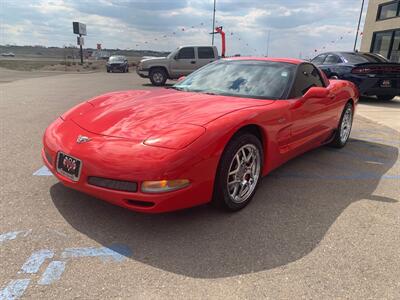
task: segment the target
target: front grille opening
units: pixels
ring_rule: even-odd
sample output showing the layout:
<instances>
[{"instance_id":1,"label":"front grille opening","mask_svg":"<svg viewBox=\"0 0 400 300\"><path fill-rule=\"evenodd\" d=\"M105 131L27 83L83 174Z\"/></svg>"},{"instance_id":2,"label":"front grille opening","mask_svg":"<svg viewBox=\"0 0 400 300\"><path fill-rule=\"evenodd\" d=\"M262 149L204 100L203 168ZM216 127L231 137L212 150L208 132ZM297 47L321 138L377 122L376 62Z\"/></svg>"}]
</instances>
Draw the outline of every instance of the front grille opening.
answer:
<instances>
[{"instance_id":1,"label":"front grille opening","mask_svg":"<svg viewBox=\"0 0 400 300\"><path fill-rule=\"evenodd\" d=\"M155 205L155 203L146 201L142 201L129 199L125 199L125 200L129 206L130 205L140 207L151 207Z\"/></svg>"},{"instance_id":2,"label":"front grille opening","mask_svg":"<svg viewBox=\"0 0 400 300\"><path fill-rule=\"evenodd\" d=\"M132 192L137 192L137 186L138 186L136 182L124 181L105 178L99 177L90 176L89 178L88 176L88 184L100 187L119 191Z\"/></svg>"}]
</instances>

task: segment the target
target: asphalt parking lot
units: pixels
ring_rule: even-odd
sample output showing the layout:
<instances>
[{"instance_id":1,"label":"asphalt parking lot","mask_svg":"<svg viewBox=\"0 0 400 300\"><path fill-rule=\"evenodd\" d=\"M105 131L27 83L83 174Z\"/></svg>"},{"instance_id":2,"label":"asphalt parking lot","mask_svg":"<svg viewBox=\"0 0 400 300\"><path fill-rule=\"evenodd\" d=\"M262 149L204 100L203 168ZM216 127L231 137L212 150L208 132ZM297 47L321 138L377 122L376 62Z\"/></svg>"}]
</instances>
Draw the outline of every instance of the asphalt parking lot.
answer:
<instances>
[{"instance_id":1,"label":"asphalt parking lot","mask_svg":"<svg viewBox=\"0 0 400 300\"><path fill-rule=\"evenodd\" d=\"M254 200L246 209L235 214L222 213L207 206L161 215L144 215L119 208L64 187L45 171L40 156L42 134L47 126L64 111L87 98L113 90L152 88L146 80L131 72L127 74L69 74L31 78L25 75L19 80L0 84L1 128L0 299L13 299L12 295L27 299L96 299L133 298L138 299L173 298L245 298L296 299L301 298L400 299L400 163L399 100L387 104L365 98L359 108L349 144L342 150L323 147L301 156L283 166L265 178Z\"/></svg>"}]
</instances>

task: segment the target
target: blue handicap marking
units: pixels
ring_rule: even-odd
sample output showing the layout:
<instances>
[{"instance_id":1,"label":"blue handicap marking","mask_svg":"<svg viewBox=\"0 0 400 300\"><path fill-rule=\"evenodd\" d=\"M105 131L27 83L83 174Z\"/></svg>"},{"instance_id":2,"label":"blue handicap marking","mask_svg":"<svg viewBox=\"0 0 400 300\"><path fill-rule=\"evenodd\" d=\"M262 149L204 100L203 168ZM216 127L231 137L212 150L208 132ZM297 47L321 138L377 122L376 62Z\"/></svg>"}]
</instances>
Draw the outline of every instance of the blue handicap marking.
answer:
<instances>
[{"instance_id":1,"label":"blue handicap marking","mask_svg":"<svg viewBox=\"0 0 400 300\"><path fill-rule=\"evenodd\" d=\"M23 234L23 236L26 236L32 231L30 230L26 231L14 231L1 234L0 235L0 246L3 242L16 239L17 237L18 236Z\"/></svg>"},{"instance_id":2,"label":"blue handicap marking","mask_svg":"<svg viewBox=\"0 0 400 300\"><path fill-rule=\"evenodd\" d=\"M103 247L67 248L62 251L61 256L61 260L54 260L50 262L37 283L38 284L44 286L52 284L60 279L65 270L66 264L69 259L89 257L97 257L105 261L112 261L121 262L127 257L131 256L132 252L128 246L120 244L114 244L108 247ZM37 274L47 259L53 259L54 255L54 251L47 249L42 249L32 253L23 265L19 274ZM21 298L28 287L32 279L26 279L11 280L7 286L0 290L0 300L11 300ZM14 239L21 233L25 232L26 234L30 232L30 231L16 231L0 235L0 241Z\"/></svg>"},{"instance_id":3,"label":"blue handicap marking","mask_svg":"<svg viewBox=\"0 0 400 300\"><path fill-rule=\"evenodd\" d=\"M35 176L51 176L53 175L49 169L45 166L43 166L32 174Z\"/></svg>"},{"instance_id":4,"label":"blue handicap marking","mask_svg":"<svg viewBox=\"0 0 400 300\"><path fill-rule=\"evenodd\" d=\"M42 249L33 253L32 254L24 264L21 269L23 273L34 274L32 273L36 273L40 270L39 269L46 259L51 258L54 256L54 252L50 250L46 249Z\"/></svg>"},{"instance_id":5,"label":"blue handicap marking","mask_svg":"<svg viewBox=\"0 0 400 300\"><path fill-rule=\"evenodd\" d=\"M128 246L118 244L114 244L109 247L102 247L96 248L92 247L80 248L67 248L62 252L61 257L64 258L90 257L99 257L104 260L112 260L120 262L126 257L131 255L131 251Z\"/></svg>"},{"instance_id":6,"label":"blue handicap marking","mask_svg":"<svg viewBox=\"0 0 400 300\"><path fill-rule=\"evenodd\" d=\"M44 272L42 276L38 282L39 285L49 285L56 281L60 279L65 269L65 264L67 264L63 261L52 261L48 266Z\"/></svg>"},{"instance_id":7,"label":"blue handicap marking","mask_svg":"<svg viewBox=\"0 0 400 300\"><path fill-rule=\"evenodd\" d=\"M30 282L30 279L18 279L16 280L12 280L4 289L0 291L0 300L12 300L17 299L23 295L28 286Z\"/></svg>"}]
</instances>

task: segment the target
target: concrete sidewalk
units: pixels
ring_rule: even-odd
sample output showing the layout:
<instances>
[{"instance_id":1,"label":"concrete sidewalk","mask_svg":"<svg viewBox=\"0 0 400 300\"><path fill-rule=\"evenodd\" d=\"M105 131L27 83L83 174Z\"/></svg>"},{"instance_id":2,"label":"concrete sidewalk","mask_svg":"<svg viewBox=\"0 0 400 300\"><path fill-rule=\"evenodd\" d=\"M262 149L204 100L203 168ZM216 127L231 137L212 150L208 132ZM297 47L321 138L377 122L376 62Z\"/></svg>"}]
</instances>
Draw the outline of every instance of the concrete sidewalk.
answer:
<instances>
[{"instance_id":1,"label":"concrete sidewalk","mask_svg":"<svg viewBox=\"0 0 400 300\"><path fill-rule=\"evenodd\" d=\"M380 101L375 98L369 97L362 97L359 103L357 113L358 114L373 121L378 123L392 128L400 132L400 97L396 97L393 101Z\"/></svg>"}]
</instances>

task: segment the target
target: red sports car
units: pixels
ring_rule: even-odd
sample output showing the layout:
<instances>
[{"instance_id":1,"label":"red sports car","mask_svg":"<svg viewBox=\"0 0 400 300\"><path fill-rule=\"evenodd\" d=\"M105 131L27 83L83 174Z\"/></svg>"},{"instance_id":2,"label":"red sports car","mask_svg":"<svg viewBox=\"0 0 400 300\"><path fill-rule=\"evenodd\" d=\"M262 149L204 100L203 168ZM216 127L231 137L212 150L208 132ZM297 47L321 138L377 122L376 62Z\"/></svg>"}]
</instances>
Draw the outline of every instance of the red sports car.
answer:
<instances>
[{"instance_id":1,"label":"red sports car","mask_svg":"<svg viewBox=\"0 0 400 300\"><path fill-rule=\"evenodd\" d=\"M64 185L118 205L136 211L157 213L182 209L210 202L215 205L235 212L246 206L254 195L261 178L288 160L307 151L328 143L335 147L343 147L349 138L355 109L359 96L357 88L350 82L339 80L328 80L324 74L310 62L292 59L252 58L231 58L217 61L198 70L171 87L149 90L135 90L110 93L93 98L71 109L49 126L44 135L42 156L46 165Z\"/></svg>"}]
</instances>

